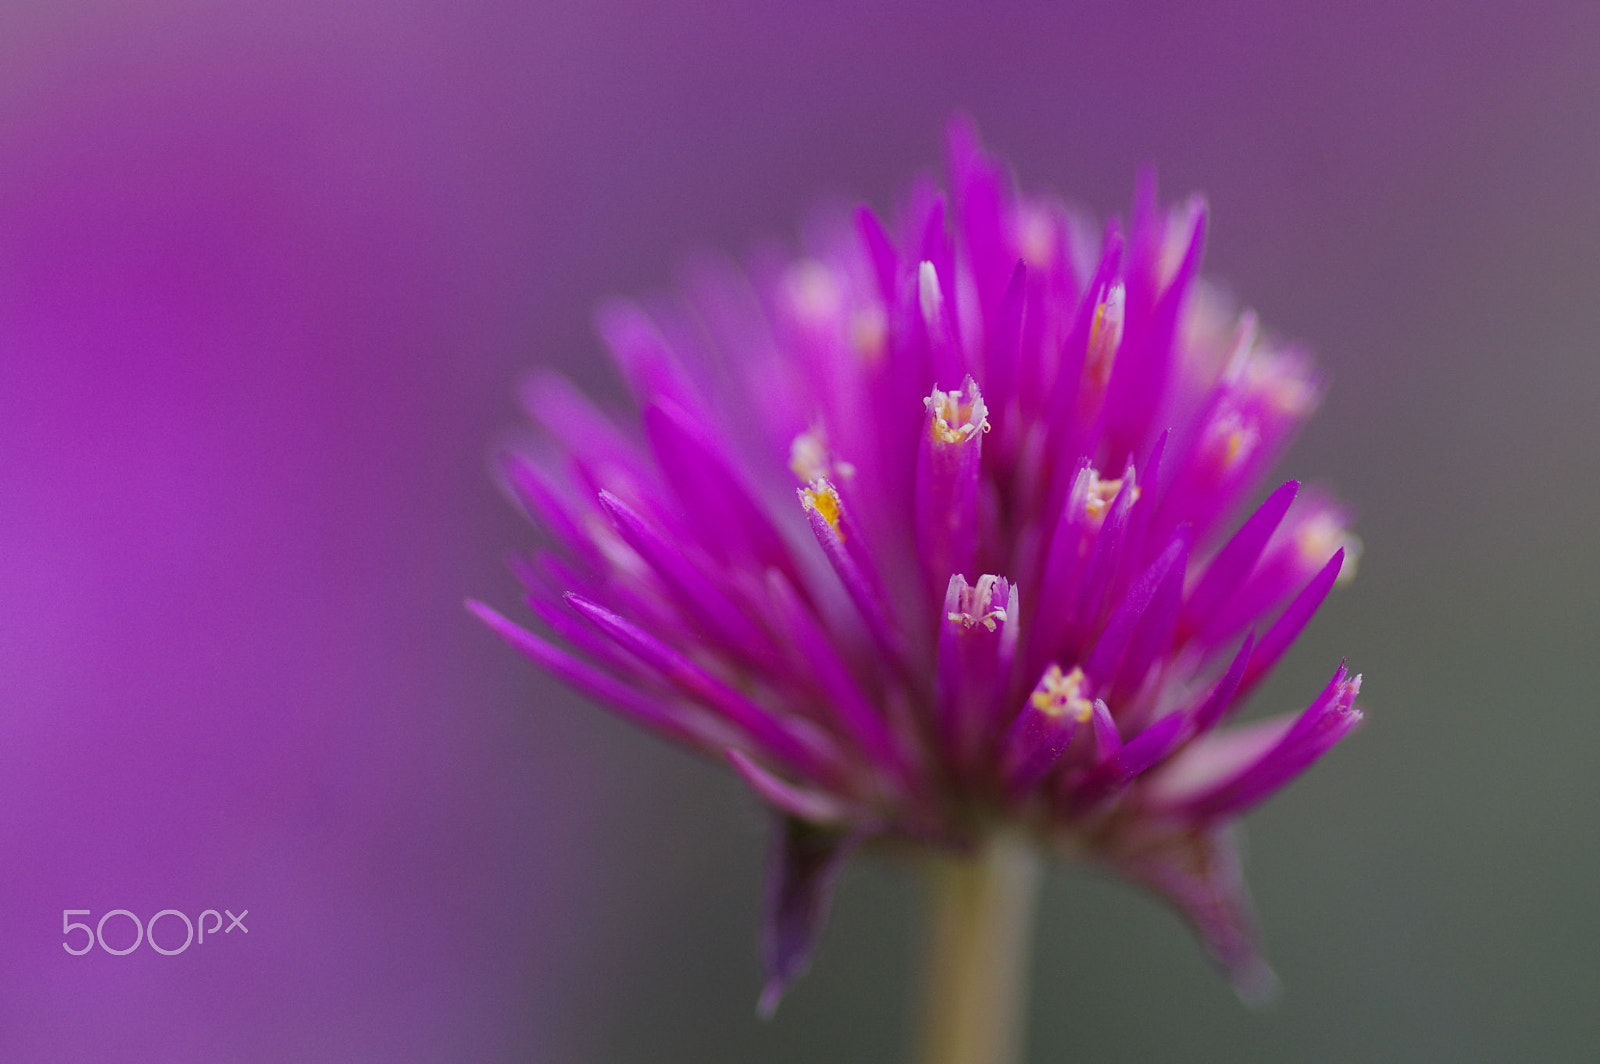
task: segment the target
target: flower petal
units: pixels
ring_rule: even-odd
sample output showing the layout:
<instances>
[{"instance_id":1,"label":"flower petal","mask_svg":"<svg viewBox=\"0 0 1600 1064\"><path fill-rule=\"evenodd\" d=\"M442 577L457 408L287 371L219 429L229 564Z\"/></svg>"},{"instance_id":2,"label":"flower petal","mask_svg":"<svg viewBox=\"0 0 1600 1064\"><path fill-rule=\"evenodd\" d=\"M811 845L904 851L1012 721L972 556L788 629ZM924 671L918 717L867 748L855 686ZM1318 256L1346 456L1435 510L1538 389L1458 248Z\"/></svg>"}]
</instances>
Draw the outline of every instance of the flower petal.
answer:
<instances>
[{"instance_id":1,"label":"flower petal","mask_svg":"<svg viewBox=\"0 0 1600 1064\"><path fill-rule=\"evenodd\" d=\"M706 751L726 744L731 737L724 726L699 711L651 698L555 647L515 624L485 605L469 599L467 608L514 648L579 691L616 710L622 715L679 743Z\"/></svg>"},{"instance_id":2,"label":"flower petal","mask_svg":"<svg viewBox=\"0 0 1600 1064\"><path fill-rule=\"evenodd\" d=\"M1299 489L1299 482L1290 480L1273 492L1206 565L1204 570L1185 600L1178 638L1181 643L1200 627L1201 622L1211 617L1249 574L1272 535L1282 521Z\"/></svg>"},{"instance_id":3,"label":"flower petal","mask_svg":"<svg viewBox=\"0 0 1600 1064\"><path fill-rule=\"evenodd\" d=\"M767 979L757 1008L762 1017L771 1017L788 985L805 970L831 903L835 882L846 860L862 839L864 834L816 826L788 815L779 819L775 829L768 875L768 890L763 930L763 960Z\"/></svg>"},{"instance_id":4,"label":"flower petal","mask_svg":"<svg viewBox=\"0 0 1600 1064\"><path fill-rule=\"evenodd\" d=\"M1119 870L1165 897L1184 916L1216 962L1228 975L1242 999L1253 1005L1265 1005L1276 995L1279 981L1258 952L1252 907L1242 872L1237 840L1232 829L1177 834L1160 840L1159 844L1114 859Z\"/></svg>"},{"instance_id":5,"label":"flower petal","mask_svg":"<svg viewBox=\"0 0 1600 1064\"><path fill-rule=\"evenodd\" d=\"M1200 820L1213 820L1241 815L1295 779L1360 723L1363 713L1353 704L1360 687L1361 676L1350 678L1342 664L1329 685L1279 736L1275 742L1206 791L1184 800L1181 811L1187 816Z\"/></svg>"},{"instance_id":6,"label":"flower petal","mask_svg":"<svg viewBox=\"0 0 1600 1064\"><path fill-rule=\"evenodd\" d=\"M859 818L851 806L830 794L784 781L766 770L751 758L737 749L729 748L725 753L731 764L748 785L776 810L817 826L841 826Z\"/></svg>"},{"instance_id":7,"label":"flower petal","mask_svg":"<svg viewBox=\"0 0 1600 1064\"><path fill-rule=\"evenodd\" d=\"M565 597L569 605L605 635L661 674L662 678L690 698L714 709L774 757L808 778L835 779L841 767L838 752L818 731L804 728L804 721L778 718L642 629L599 605L572 593Z\"/></svg>"},{"instance_id":8,"label":"flower petal","mask_svg":"<svg viewBox=\"0 0 1600 1064\"><path fill-rule=\"evenodd\" d=\"M1310 620L1325 599L1338 577L1345 555L1342 547L1295 598L1281 615L1261 638L1255 649L1240 685L1239 697L1244 697L1266 676Z\"/></svg>"}]
</instances>

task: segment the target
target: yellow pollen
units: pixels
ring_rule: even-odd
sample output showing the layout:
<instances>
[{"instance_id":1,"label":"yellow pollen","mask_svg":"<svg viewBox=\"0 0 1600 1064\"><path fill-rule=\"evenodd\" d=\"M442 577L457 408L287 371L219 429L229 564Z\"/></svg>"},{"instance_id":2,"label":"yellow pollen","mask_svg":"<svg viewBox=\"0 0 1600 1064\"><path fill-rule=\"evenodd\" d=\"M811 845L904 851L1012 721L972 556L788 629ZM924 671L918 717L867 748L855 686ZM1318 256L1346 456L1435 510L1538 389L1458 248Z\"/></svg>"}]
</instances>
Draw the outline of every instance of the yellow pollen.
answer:
<instances>
[{"instance_id":1,"label":"yellow pollen","mask_svg":"<svg viewBox=\"0 0 1600 1064\"><path fill-rule=\"evenodd\" d=\"M959 389L946 392L935 388L925 403L926 407L933 416L930 421L930 434L933 441L947 444L966 442L981 432L988 433L992 427L987 418L987 408L975 384L972 384L970 399L963 400L963 392Z\"/></svg>"},{"instance_id":2,"label":"yellow pollen","mask_svg":"<svg viewBox=\"0 0 1600 1064\"><path fill-rule=\"evenodd\" d=\"M1242 429L1236 429L1228 435L1225 450L1225 462L1230 466L1237 463L1247 444L1246 435Z\"/></svg>"},{"instance_id":3,"label":"yellow pollen","mask_svg":"<svg viewBox=\"0 0 1600 1064\"><path fill-rule=\"evenodd\" d=\"M1093 703L1085 697L1086 677L1081 667L1074 667L1070 673L1064 674L1058 665L1052 664L1030 698L1034 708L1051 717L1059 717L1070 714L1081 724L1087 722L1093 714Z\"/></svg>"},{"instance_id":4,"label":"yellow pollen","mask_svg":"<svg viewBox=\"0 0 1600 1064\"><path fill-rule=\"evenodd\" d=\"M824 480L818 480L800 491L803 503L806 507L819 513L832 529L843 539L843 534L839 527L841 515L840 500L836 490Z\"/></svg>"},{"instance_id":5,"label":"yellow pollen","mask_svg":"<svg viewBox=\"0 0 1600 1064\"><path fill-rule=\"evenodd\" d=\"M1103 299L1097 303L1088 341L1085 360L1085 376L1095 387L1104 387L1108 383L1122 337L1125 315L1125 287L1119 283L1110 288Z\"/></svg>"},{"instance_id":6,"label":"yellow pollen","mask_svg":"<svg viewBox=\"0 0 1600 1064\"><path fill-rule=\"evenodd\" d=\"M1085 509L1087 516L1097 522L1102 521L1123 485L1123 479L1102 479L1091 469L1088 473L1089 479ZM1141 490L1136 483L1132 491L1132 501L1136 503L1140 499Z\"/></svg>"},{"instance_id":7,"label":"yellow pollen","mask_svg":"<svg viewBox=\"0 0 1600 1064\"><path fill-rule=\"evenodd\" d=\"M1234 410L1213 423L1208 431L1211 441L1212 453L1224 473L1230 471L1253 454L1260 442L1260 432L1254 420Z\"/></svg>"}]
</instances>

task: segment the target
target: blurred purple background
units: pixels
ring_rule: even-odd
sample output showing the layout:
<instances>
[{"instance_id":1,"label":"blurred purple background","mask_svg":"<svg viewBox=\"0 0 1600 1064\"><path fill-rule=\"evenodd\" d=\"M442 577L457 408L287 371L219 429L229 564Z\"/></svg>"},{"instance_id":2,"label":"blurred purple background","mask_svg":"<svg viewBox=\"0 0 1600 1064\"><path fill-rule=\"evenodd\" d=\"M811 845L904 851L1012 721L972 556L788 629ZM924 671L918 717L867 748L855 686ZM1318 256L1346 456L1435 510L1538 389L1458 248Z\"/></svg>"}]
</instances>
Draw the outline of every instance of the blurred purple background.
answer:
<instances>
[{"instance_id":1,"label":"blurred purple background","mask_svg":"<svg viewBox=\"0 0 1600 1064\"><path fill-rule=\"evenodd\" d=\"M945 115L966 107L1027 187L1055 189L1100 214L1126 210L1136 166L1155 162L1168 196L1204 190L1214 210L1207 273L1321 355L1334 390L1283 473L1332 479L1361 509L1367 556L1260 701L1275 708L1311 690L1341 653L1366 674L1370 727L1251 823L1253 886L1286 999L1265 1015L1244 1011L1165 909L1078 871L1051 875L1037 950L1032 1059L1285 1061L1576 1059L1600 1042L1600 715L1595 714L1600 434L1600 8L1572 5L1200 5L693 4L670 11L598 3L9 2L0 12L0 980L0 1059L8 1061L888 1061L904 1056L917 927L915 886L895 868L864 863L848 875L816 965L770 1025L754 1020L760 816L732 780L655 744L549 684L466 617L464 596L516 605L503 557L533 537L492 483L490 454L517 426L516 381L540 362L614 396L589 317L602 296L663 291L685 251L787 236L819 195L851 194L884 208L915 171L936 163ZM175 956L63 952L60 911L249 909L248 926Z\"/></svg>"}]
</instances>

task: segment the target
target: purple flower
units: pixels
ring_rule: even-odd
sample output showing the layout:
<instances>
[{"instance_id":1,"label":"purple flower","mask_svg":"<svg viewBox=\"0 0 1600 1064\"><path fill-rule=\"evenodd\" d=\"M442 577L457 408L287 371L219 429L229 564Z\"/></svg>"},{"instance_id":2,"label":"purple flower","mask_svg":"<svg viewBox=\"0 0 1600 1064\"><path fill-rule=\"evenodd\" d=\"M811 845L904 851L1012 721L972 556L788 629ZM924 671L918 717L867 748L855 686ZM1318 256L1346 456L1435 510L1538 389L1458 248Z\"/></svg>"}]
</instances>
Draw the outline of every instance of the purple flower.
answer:
<instances>
[{"instance_id":1,"label":"purple flower","mask_svg":"<svg viewBox=\"0 0 1600 1064\"><path fill-rule=\"evenodd\" d=\"M1357 724L1359 679L1341 666L1302 712L1239 726L1228 722L1301 631L1353 558L1346 510L1290 480L1260 498L1264 478L1319 399L1320 383L1305 354L1261 334L1252 315L1235 313L1198 275L1206 219L1199 200L1163 210L1150 180L1140 181L1130 225L1096 230L1054 200L1019 195L964 121L949 129L949 200L930 183L915 185L890 228L869 211L812 226L800 255L760 257L747 272L707 265L693 275L685 301L649 314L626 304L605 309L599 326L639 406L638 428L615 425L560 380L544 376L528 387L527 406L549 443L536 457L507 457L509 482L552 543L518 566L543 634L534 635L479 604L472 608L513 645L576 688L671 739L730 764L778 816L765 937L766 1009L804 966L841 863L858 846L887 836L959 851L1002 825L1030 833L1042 846L1105 864L1168 897L1245 994L1269 989L1272 975L1257 954L1230 823L1301 773Z\"/></svg>"}]
</instances>

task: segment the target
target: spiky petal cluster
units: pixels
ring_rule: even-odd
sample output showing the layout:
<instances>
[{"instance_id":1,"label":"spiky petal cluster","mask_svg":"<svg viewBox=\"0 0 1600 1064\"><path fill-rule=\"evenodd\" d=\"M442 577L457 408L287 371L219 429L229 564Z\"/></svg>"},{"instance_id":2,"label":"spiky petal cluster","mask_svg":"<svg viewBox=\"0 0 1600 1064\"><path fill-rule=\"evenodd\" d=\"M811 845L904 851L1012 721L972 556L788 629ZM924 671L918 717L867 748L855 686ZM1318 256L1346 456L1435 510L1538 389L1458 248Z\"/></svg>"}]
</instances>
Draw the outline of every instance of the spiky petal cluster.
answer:
<instances>
[{"instance_id":1,"label":"spiky petal cluster","mask_svg":"<svg viewBox=\"0 0 1600 1064\"><path fill-rule=\"evenodd\" d=\"M1347 515L1333 502L1284 483L1249 511L1267 473L1320 395L1306 357L1267 340L1198 281L1205 215L1197 201L1165 211L1144 179L1126 232L1113 221L1100 236L1055 202L1018 195L963 122L949 131L950 199L926 182L916 185L892 230L870 213L813 227L801 256L763 258L748 273L713 265L694 274L686 302L649 315L628 305L605 310L600 325L639 406L642 431L618 428L557 378L535 380L526 403L551 444L543 458L509 457L509 481L554 544L519 566L542 636L475 605L487 622L535 661L581 690L665 736L731 764L779 817L765 944L768 1007L803 965L841 862L862 841L889 835L960 849L1002 823L1115 868L1172 900L1244 991L1260 991L1271 977L1252 946L1248 908L1228 824L1298 775L1356 724L1359 681L1342 667L1302 712L1254 724L1223 727L1304 627L1350 560Z\"/></svg>"}]
</instances>

